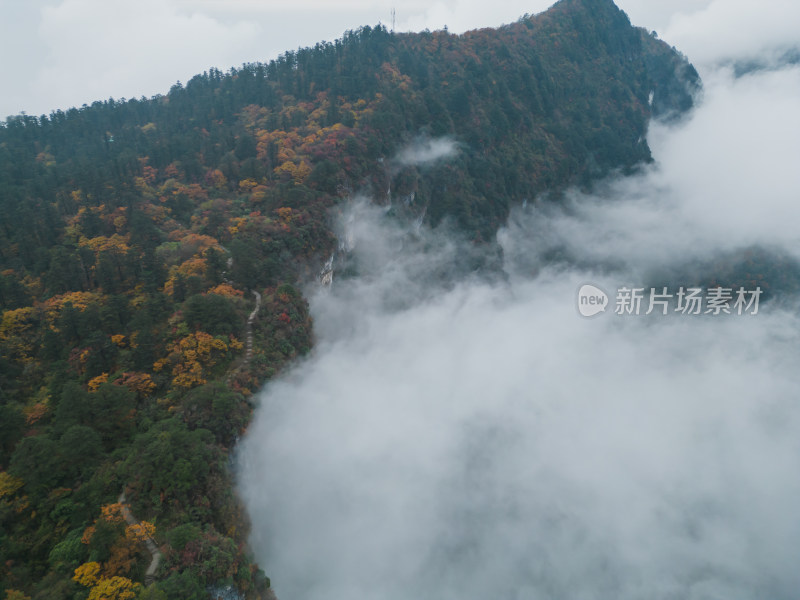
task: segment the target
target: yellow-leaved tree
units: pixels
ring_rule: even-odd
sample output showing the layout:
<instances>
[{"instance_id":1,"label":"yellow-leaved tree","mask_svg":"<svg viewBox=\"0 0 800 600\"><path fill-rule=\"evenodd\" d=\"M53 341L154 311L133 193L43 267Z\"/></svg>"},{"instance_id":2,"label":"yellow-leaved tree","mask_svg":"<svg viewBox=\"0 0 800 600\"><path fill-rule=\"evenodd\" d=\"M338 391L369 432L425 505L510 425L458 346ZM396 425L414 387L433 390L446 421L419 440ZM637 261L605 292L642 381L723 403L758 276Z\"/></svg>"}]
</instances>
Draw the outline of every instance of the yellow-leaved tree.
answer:
<instances>
[{"instance_id":1,"label":"yellow-leaved tree","mask_svg":"<svg viewBox=\"0 0 800 600\"><path fill-rule=\"evenodd\" d=\"M201 331L196 331L169 345L170 355L169 359L161 359L154 364L154 370L159 371L172 361L173 386L180 388L187 389L206 383L205 371L216 365L228 350L228 345L223 341Z\"/></svg>"},{"instance_id":2,"label":"yellow-leaved tree","mask_svg":"<svg viewBox=\"0 0 800 600\"><path fill-rule=\"evenodd\" d=\"M87 587L91 587L95 585L99 579L100 565L98 562L89 562L81 565L75 569L74 573L73 580L82 585Z\"/></svg>"},{"instance_id":3,"label":"yellow-leaved tree","mask_svg":"<svg viewBox=\"0 0 800 600\"><path fill-rule=\"evenodd\" d=\"M124 577L115 576L107 579L100 579L94 587L92 587L89 593L88 600L133 600L142 586L138 583L135 583L129 579Z\"/></svg>"}]
</instances>

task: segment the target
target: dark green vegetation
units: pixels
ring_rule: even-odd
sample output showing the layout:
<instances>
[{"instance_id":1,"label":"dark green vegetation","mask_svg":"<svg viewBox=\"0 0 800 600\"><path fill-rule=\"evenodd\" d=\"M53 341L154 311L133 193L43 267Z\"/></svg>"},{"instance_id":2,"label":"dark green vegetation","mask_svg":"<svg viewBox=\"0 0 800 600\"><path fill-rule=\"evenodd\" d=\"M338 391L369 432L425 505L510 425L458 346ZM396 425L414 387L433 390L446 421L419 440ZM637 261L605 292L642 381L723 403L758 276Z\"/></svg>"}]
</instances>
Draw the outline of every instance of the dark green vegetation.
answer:
<instances>
[{"instance_id":1,"label":"dark green vegetation","mask_svg":"<svg viewBox=\"0 0 800 600\"><path fill-rule=\"evenodd\" d=\"M546 13L494 30L480 30L456 37L446 31L394 35L379 27L348 32L343 39L223 73L213 70L152 99L101 102L39 118L10 118L0 130L0 584L14 598L135 597L202 597L208 586L232 583L251 598L263 594L268 582L246 556L246 521L231 489L229 451L249 421L248 395L313 344L306 301L296 289L333 250L329 211L352 193L365 192L381 204L403 197L401 214L422 215L434 227L447 218L477 243L490 241L513 203L573 184L585 185L615 169L630 170L651 157L643 137L652 109L664 115L688 109L698 75L675 51L631 24L610 0L565 0ZM150 560L139 531L126 527L116 500L124 487L134 514L146 522L165 555L154 588L138 588ZM392 159L409 142L445 136L456 144L455 156L429 165L403 165ZM264 292L264 303L254 326L253 360L243 363L245 320L253 305L250 288Z\"/></svg>"}]
</instances>

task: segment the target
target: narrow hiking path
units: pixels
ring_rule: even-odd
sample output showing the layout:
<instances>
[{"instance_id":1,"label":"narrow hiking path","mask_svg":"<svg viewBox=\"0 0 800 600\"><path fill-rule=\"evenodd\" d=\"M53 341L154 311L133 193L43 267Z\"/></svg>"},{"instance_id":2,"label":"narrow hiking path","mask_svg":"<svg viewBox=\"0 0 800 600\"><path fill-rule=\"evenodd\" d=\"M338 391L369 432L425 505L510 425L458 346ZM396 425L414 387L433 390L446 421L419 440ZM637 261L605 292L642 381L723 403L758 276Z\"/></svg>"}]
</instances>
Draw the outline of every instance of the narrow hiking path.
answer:
<instances>
[{"instance_id":1,"label":"narrow hiking path","mask_svg":"<svg viewBox=\"0 0 800 600\"><path fill-rule=\"evenodd\" d=\"M244 341L245 345L245 354L232 366L226 379L226 383L230 384L233 378L252 361L254 344L253 337L253 324L261 308L262 298L261 294L254 290L250 290L255 297L255 304L254 308L249 315L246 321Z\"/></svg>"},{"instance_id":2,"label":"narrow hiking path","mask_svg":"<svg viewBox=\"0 0 800 600\"><path fill-rule=\"evenodd\" d=\"M227 381L251 361L253 353L253 324L261 307L262 298L259 292L251 290L255 298L255 306L247 318L245 331L246 345L245 355L241 363L232 368ZM144 582L148 586L155 582L155 576L163 556L152 537L148 536L144 540L148 551L152 557L151 561L146 571ZM118 498L118 502L121 506L122 515L127 524L141 526L141 522L133 515L127 502L125 491L123 490Z\"/></svg>"},{"instance_id":3,"label":"narrow hiking path","mask_svg":"<svg viewBox=\"0 0 800 600\"><path fill-rule=\"evenodd\" d=\"M246 325L246 350L245 354L244 365L248 364L252 358L253 350L253 336L252 325L260 309L262 300L261 294L255 290L251 290L254 295L255 295L256 299L255 307L248 317Z\"/></svg>"},{"instance_id":4,"label":"narrow hiking path","mask_svg":"<svg viewBox=\"0 0 800 600\"><path fill-rule=\"evenodd\" d=\"M145 544L152 557L151 562L146 571L144 581L145 585L151 585L155 580L155 574L161 561L163 556L161 552L152 537L147 536L145 540ZM128 525L136 525L141 526L141 522L135 518L128 505L126 499L125 491L123 490L118 499L118 502L121 506L122 516Z\"/></svg>"}]
</instances>

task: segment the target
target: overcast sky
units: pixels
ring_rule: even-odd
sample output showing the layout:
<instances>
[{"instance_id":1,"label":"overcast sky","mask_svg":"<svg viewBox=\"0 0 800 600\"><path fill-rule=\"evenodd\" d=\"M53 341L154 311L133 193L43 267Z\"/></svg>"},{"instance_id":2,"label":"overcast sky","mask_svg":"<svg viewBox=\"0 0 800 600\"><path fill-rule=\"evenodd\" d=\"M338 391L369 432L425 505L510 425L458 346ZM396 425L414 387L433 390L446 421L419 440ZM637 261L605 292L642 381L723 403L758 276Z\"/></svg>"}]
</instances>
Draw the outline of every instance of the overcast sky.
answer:
<instances>
[{"instance_id":1,"label":"overcast sky","mask_svg":"<svg viewBox=\"0 0 800 600\"><path fill-rule=\"evenodd\" d=\"M291 2L268 0L6 0L0 2L0 118L22 112L35 115L108 98L127 98L166 93L177 80L183 82L213 66L222 70L248 62L269 60L284 51L340 37L344 31L366 24L391 23L391 8L396 6L396 29L403 30L439 29L446 25L453 32L511 22L526 13L535 13L548 8L549 0L506 0L494 3L483 0L406 0L402 3L391 0L295 0ZM628 13L634 23L655 31L697 61L712 60L729 52L748 52L766 45L782 45L797 40L795 23L800 21L800 4L792 0L673 0L621 0L617 3Z\"/></svg>"}]
</instances>

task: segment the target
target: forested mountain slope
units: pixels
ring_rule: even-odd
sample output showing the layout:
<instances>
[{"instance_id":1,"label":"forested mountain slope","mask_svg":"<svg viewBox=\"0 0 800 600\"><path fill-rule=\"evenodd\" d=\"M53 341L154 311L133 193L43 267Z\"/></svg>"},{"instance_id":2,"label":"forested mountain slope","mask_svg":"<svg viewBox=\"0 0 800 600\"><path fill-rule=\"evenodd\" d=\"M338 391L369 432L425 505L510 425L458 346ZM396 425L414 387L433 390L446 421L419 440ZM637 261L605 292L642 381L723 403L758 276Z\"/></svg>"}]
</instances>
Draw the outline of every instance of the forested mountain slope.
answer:
<instances>
[{"instance_id":1,"label":"forested mountain slope","mask_svg":"<svg viewBox=\"0 0 800 600\"><path fill-rule=\"evenodd\" d=\"M252 598L264 593L267 582L246 557L246 521L232 492L227 457L249 419L248 395L312 345L311 321L297 283L314 275L335 246L329 215L332 207L359 192L435 226L447 218L476 243L490 242L513 204L571 184L585 185L615 169L630 170L651 158L644 136L650 117L677 115L690 108L699 81L695 70L672 48L632 25L610 0L563 0L546 12L503 27L453 35L445 31L399 34L379 26L358 29L337 40L223 73L214 69L153 99L111 100L39 117L11 117L0 130L0 584L14 598L134 597L204 598L211 587L231 583ZM395 158L409 143L444 137L458 149L450 159L418 165ZM165 554L153 588L140 591L151 556L142 540L150 533ZM244 364L245 322L255 303L249 290L261 291L265 299L253 326L253 358ZM124 488L142 531L127 525L117 499Z\"/></svg>"}]
</instances>

